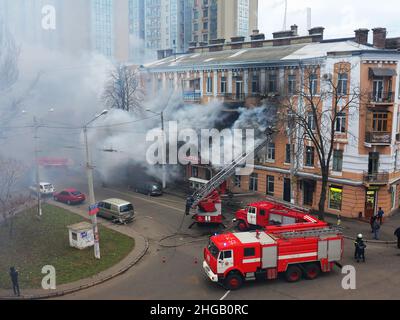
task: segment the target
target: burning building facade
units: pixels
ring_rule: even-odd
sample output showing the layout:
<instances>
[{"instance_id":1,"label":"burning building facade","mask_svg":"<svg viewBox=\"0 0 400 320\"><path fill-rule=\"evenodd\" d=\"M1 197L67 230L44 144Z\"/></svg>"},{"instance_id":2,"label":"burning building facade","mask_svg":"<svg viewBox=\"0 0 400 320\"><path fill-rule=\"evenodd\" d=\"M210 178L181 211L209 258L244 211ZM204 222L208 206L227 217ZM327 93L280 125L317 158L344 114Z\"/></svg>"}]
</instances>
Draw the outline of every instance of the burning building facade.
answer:
<instances>
[{"instance_id":1,"label":"burning building facade","mask_svg":"<svg viewBox=\"0 0 400 320\"><path fill-rule=\"evenodd\" d=\"M322 91L328 81L337 84L336 89L340 88L344 101L348 101L348 96L357 89L360 95L354 102L354 107L339 115L334 126L334 146L330 165L325 212L350 217L369 217L375 214L380 206L387 213L400 206L400 170L399 149L400 133L399 92L400 52L392 46L387 47L386 28L373 28L373 44L368 43L369 29L358 29L352 38L324 40L324 27L312 28L307 36L299 36L295 25L288 31L276 32L270 41L256 30L251 36L251 41L246 42L244 37L233 37L229 43L222 39L211 40L208 45L191 47L186 55L168 56L146 66L145 73L147 92L152 96L163 89L180 93L183 102L202 105L217 101L230 111L245 107L250 109L259 107L276 105L283 108L282 97L289 97L299 108L306 103L301 93L305 80L304 67L315 69L309 84L316 97L322 97ZM318 209L318 203L321 193L321 169L315 147L310 139L300 138L294 139L288 129L281 126L271 142L256 158L255 170L251 176L233 177L229 183L231 189L237 191L252 191L314 209ZM209 179L211 172L207 167L192 165L187 168L188 177ZM333 100L323 97L319 103L320 110L328 110Z\"/></svg>"}]
</instances>

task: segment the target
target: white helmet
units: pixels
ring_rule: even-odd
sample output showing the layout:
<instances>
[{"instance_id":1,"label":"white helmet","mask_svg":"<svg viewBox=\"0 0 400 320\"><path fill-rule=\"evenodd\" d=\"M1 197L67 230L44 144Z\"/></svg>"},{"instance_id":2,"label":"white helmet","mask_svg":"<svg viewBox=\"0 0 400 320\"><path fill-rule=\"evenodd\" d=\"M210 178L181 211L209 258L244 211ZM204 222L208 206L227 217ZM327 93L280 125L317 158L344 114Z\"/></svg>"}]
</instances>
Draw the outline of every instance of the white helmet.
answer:
<instances>
[{"instance_id":1,"label":"white helmet","mask_svg":"<svg viewBox=\"0 0 400 320\"><path fill-rule=\"evenodd\" d=\"M363 235L362 234L358 234L357 238L360 239L364 238L363 237Z\"/></svg>"}]
</instances>

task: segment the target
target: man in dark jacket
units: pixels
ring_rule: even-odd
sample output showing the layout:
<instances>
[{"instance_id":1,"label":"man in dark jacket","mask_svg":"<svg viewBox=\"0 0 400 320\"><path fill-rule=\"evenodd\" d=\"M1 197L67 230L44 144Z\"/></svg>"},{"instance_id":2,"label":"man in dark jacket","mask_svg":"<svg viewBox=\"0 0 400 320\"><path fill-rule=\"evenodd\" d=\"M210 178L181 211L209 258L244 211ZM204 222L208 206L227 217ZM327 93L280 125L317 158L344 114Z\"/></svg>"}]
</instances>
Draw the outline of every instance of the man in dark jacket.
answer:
<instances>
[{"instance_id":1,"label":"man in dark jacket","mask_svg":"<svg viewBox=\"0 0 400 320\"><path fill-rule=\"evenodd\" d=\"M19 296L20 296L19 282L18 277L18 271L14 268L16 267L10 267L10 273L9 271L10 276L13 286L14 295Z\"/></svg>"},{"instance_id":2,"label":"man in dark jacket","mask_svg":"<svg viewBox=\"0 0 400 320\"><path fill-rule=\"evenodd\" d=\"M397 228L395 232L394 233L394 234L397 238L397 243L398 241L397 245L400 250L400 227L398 228Z\"/></svg>"},{"instance_id":3,"label":"man in dark jacket","mask_svg":"<svg viewBox=\"0 0 400 320\"><path fill-rule=\"evenodd\" d=\"M380 224L379 224L377 219L376 218L373 224L373 226L374 240L379 240L379 236Z\"/></svg>"},{"instance_id":4,"label":"man in dark jacket","mask_svg":"<svg viewBox=\"0 0 400 320\"><path fill-rule=\"evenodd\" d=\"M357 238L354 243L355 245L355 259L356 259L358 263L362 259L364 263L365 261L365 250L366 246L363 240L363 235L361 234L360 233L357 237Z\"/></svg>"},{"instance_id":5,"label":"man in dark jacket","mask_svg":"<svg viewBox=\"0 0 400 320\"><path fill-rule=\"evenodd\" d=\"M370 219L371 233L375 232L374 231L374 223L377 218L374 214Z\"/></svg>"}]
</instances>

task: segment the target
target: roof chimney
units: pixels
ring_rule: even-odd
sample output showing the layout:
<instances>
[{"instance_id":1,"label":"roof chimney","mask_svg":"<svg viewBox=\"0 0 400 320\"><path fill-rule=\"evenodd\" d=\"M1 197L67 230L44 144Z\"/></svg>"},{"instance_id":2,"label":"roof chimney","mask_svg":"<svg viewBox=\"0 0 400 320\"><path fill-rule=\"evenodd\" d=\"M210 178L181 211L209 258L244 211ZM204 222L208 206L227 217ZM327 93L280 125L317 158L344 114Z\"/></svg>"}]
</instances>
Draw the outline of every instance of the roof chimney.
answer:
<instances>
[{"instance_id":1,"label":"roof chimney","mask_svg":"<svg viewBox=\"0 0 400 320\"><path fill-rule=\"evenodd\" d=\"M368 39L369 31L370 31L369 29L361 28L356 30L355 31L355 42L357 42L359 44L364 45L368 44Z\"/></svg>"},{"instance_id":2,"label":"roof chimney","mask_svg":"<svg viewBox=\"0 0 400 320\"><path fill-rule=\"evenodd\" d=\"M292 24L291 29L293 36L298 36L298 27L295 23L295 25L293 25Z\"/></svg>"},{"instance_id":3,"label":"roof chimney","mask_svg":"<svg viewBox=\"0 0 400 320\"><path fill-rule=\"evenodd\" d=\"M374 28L373 31L373 46L379 49L385 49L386 45L386 40L387 32L386 28Z\"/></svg>"},{"instance_id":4,"label":"roof chimney","mask_svg":"<svg viewBox=\"0 0 400 320\"><path fill-rule=\"evenodd\" d=\"M309 35L315 37L313 41L322 41L323 39L324 32L325 28L323 27L314 27L309 30Z\"/></svg>"},{"instance_id":5,"label":"roof chimney","mask_svg":"<svg viewBox=\"0 0 400 320\"><path fill-rule=\"evenodd\" d=\"M251 36L250 35L251 41L260 40L265 40L265 35L263 33L259 33L259 30L253 30L253 34Z\"/></svg>"}]
</instances>

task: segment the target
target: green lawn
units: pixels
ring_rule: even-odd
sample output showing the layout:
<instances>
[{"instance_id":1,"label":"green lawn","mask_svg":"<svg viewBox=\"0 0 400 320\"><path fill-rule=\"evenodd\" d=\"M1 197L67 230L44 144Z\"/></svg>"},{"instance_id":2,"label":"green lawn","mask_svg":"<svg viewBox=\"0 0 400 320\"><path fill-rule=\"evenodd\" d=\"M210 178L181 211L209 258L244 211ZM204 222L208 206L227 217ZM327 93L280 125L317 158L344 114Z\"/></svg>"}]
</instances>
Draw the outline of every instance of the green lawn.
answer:
<instances>
[{"instance_id":1,"label":"green lawn","mask_svg":"<svg viewBox=\"0 0 400 320\"><path fill-rule=\"evenodd\" d=\"M83 218L69 211L50 205L44 205L41 220L36 215L36 211L32 209L17 215L14 220L14 232L12 237L9 236L9 227L4 224L0 225L0 289L10 289L10 280L8 272L10 266L15 266L19 271L20 285L21 289L28 288L40 288L43 276L41 273L42 267L46 265L55 266L57 286L63 284L90 277L113 266L129 254L134 247L134 240L115 231L99 226L101 255L101 261L95 260L92 247L82 251L70 247L69 243L67 226L84 220Z\"/></svg>"}]
</instances>

